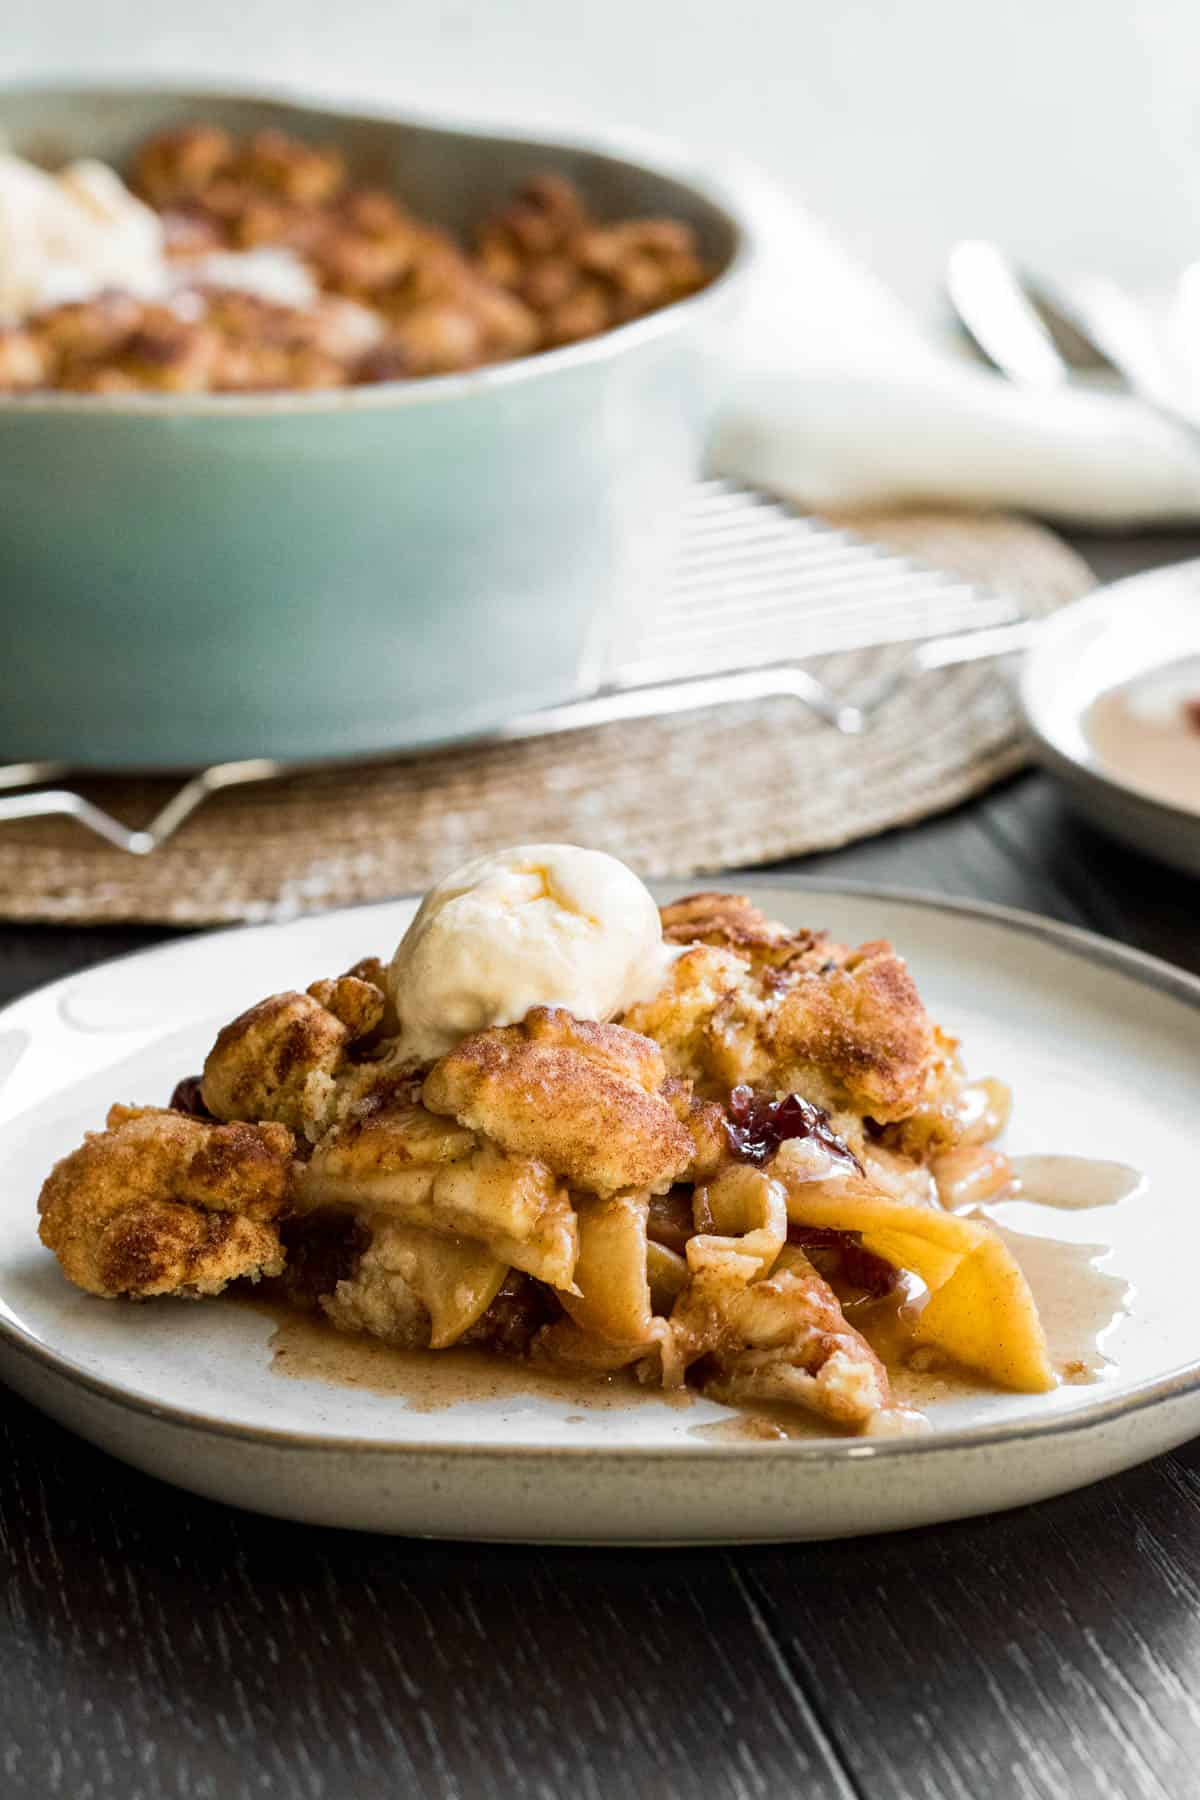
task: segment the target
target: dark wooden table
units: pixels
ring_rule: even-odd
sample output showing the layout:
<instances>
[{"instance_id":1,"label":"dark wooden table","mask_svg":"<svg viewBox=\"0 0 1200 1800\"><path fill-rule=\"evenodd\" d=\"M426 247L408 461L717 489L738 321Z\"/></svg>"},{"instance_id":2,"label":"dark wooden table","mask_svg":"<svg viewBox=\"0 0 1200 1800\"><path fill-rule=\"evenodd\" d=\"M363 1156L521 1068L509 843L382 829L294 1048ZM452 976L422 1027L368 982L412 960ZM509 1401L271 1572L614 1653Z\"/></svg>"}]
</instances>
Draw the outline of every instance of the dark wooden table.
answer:
<instances>
[{"instance_id":1,"label":"dark wooden table","mask_svg":"<svg viewBox=\"0 0 1200 1800\"><path fill-rule=\"evenodd\" d=\"M357 1800L357 1796L725 1800L893 1800L1167 1800L1200 1793L1200 1441L1151 1465L1062 1500L976 1522L838 1545L685 1552L533 1550L429 1544L284 1525L190 1498L118 1464L5 1395L0 1503L6 1605L0 1630L0 1795L136 1800ZM1046 779L1026 776L954 815L805 864L806 871L996 899L1086 925L1200 971L1200 884L1173 876L1078 826ZM0 928L0 998L167 934L158 931ZM1151 538L1079 547L1106 574L1200 553L1200 539Z\"/></svg>"}]
</instances>

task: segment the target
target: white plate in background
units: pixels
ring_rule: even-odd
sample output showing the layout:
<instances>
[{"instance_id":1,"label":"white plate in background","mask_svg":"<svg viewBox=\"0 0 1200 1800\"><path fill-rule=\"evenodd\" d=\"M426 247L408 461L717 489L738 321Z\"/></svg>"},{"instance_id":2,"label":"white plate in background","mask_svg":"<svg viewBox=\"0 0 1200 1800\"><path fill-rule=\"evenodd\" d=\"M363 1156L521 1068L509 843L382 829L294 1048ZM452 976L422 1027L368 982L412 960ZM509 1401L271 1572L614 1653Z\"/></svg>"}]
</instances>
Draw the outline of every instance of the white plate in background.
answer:
<instances>
[{"instance_id":1,"label":"white plate in background","mask_svg":"<svg viewBox=\"0 0 1200 1800\"><path fill-rule=\"evenodd\" d=\"M1193 875L1200 875L1200 794L1194 813L1158 800L1125 781L1100 763L1085 734L1088 711L1101 694L1153 669L1200 654L1200 560L1190 560L1118 581L1064 608L1039 623L1034 646L1023 662L1019 680L1019 698L1038 758L1067 784L1074 802L1090 821L1135 847Z\"/></svg>"}]
</instances>

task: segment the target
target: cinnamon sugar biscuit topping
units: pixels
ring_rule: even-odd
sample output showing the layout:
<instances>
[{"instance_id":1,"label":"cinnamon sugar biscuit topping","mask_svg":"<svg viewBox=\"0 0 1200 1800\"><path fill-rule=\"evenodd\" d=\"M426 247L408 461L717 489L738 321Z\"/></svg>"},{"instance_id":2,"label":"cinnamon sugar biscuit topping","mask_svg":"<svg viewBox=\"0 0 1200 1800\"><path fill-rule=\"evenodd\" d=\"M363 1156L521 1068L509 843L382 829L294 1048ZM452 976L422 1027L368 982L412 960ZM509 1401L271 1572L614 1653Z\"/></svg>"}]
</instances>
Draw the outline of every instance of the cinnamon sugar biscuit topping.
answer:
<instances>
[{"instance_id":1,"label":"cinnamon sugar biscuit topping","mask_svg":"<svg viewBox=\"0 0 1200 1800\"><path fill-rule=\"evenodd\" d=\"M39 1201L40 1235L74 1283L103 1297L179 1294L194 1297L218 1292L233 1279L278 1273L284 1264L276 1222L288 1204L293 1170L291 1133L281 1125L213 1124L156 1108L112 1107L105 1132L89 1134L82 1146L58 1163L45 1183Z\"/></svg>"},{"instance_id":2,"label":"cinnamon sugar biscuit topping","mask_svg":"<svg viewBox=\"0 0 1200 1800\"><path fill-rule=\"evenodd\" d=\"M663 1192L691 1165L695 1154L692 1138L679 1120L669 1098L661 1093L667 1074L660 1050L649 1040L621 1027L578 1020L560 1008L534 1008L521 1026L492 1029L467 1039L436 1064L423 1085L424 1102L432 1111L449 1114L493 1139L509 1151L538 1158L573 1186L601 1196L632 1188Z\"/></svg>"}]
</instances>

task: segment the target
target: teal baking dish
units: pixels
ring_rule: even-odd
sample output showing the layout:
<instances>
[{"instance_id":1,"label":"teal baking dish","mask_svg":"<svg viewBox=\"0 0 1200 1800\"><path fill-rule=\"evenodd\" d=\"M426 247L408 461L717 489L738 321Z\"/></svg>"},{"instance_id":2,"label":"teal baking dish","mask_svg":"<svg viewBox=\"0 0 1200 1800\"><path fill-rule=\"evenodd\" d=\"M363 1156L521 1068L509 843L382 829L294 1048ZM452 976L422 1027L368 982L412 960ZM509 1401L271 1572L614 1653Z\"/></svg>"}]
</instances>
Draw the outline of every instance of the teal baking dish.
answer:
<instances>
[{"instance_id":1,"label":"teal baking dish","mask_svg":"<svg viewBox=\"0 0 1200 1800\"><path fill-rule=\"evenodd\" d=\"M281 98L137 88L0 90L0 142L47 164L86 154L120 164L146 133L199 116L243 131L272 123L308 139L339 142L363 179L395 187L419 212L464 229L526 177L552 166L568 173L602 214L669 213L691 222L718 275L703 292L583 344L464 374L327 392L234 395L102 397L53 394L0 397L0 588L5 644L0 699L0 760L59 760L80 768L175 769L239 758L319 759L372 754L486 733L516 714L595 688L663 587L687 485L697 470L720 385L720 346L745 284L753 249L735 204L710 181L606 148L353 113Z\"/></svg>"}]
</instances>

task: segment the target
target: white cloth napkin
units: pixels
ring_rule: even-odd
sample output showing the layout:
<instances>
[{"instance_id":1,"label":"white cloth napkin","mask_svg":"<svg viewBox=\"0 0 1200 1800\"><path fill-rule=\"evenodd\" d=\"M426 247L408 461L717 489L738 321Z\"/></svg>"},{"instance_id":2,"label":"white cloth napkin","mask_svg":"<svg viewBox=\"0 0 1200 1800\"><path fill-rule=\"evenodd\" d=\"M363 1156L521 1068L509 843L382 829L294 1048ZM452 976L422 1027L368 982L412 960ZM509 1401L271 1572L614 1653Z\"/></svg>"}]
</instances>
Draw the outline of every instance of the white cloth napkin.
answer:
<instances>
[{"instance_id":1,"label":"white cloth napkin","mask_svg":"<svg viewBox=\"0 0 1200 1800\"><path fill-rule=\"evenodd\" d=\"M1028 390L969 362L921 331L891 293L765 177L743 167L732 179L760 242L759 266L736 348L729 397L711 450L711 470L820 508L853 508L905 502L951 504L1025 511L1059 521L1117 528L1200 519L1200 444L1131 398L1074 389Z\"/></svg>"}]
</instances>

